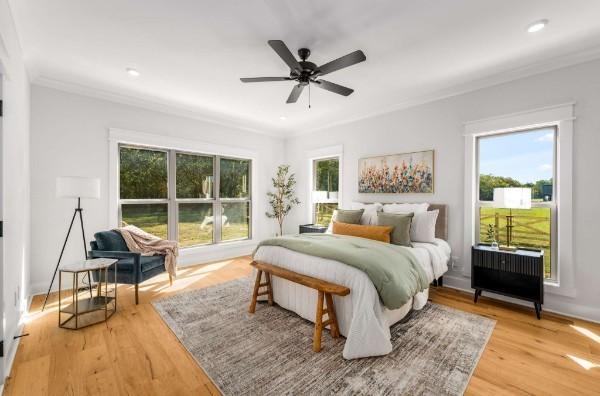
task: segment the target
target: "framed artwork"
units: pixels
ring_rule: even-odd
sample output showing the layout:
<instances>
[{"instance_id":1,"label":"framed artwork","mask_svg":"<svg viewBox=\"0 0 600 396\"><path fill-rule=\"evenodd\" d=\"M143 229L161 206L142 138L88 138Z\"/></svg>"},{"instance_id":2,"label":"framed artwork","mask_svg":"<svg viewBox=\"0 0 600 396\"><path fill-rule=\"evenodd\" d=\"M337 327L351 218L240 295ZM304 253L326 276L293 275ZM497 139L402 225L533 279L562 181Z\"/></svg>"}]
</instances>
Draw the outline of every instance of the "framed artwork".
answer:
<instances>
[{"instance_id":1,"label":"framed artwork","mask_svg":"<svg viewBox=\"0 0 600 396\"><path fill-rule=\"evenodd\" d=\"M434 150L426 151L389 155L359 159L359 182L358 180L359 193L433 193L434 189Z\"/></svg>"}]
</instances>

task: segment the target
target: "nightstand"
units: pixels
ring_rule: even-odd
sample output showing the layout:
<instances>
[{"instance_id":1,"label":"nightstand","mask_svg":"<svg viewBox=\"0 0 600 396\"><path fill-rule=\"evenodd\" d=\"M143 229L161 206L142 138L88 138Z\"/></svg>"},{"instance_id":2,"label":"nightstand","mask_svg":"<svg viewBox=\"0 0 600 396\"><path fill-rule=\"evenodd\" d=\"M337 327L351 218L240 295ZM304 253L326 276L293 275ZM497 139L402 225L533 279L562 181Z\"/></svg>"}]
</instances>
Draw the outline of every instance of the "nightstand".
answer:
<instances>
[{"instance_id":1,"label":"nightstand","mask_svg":"<svg viewBox=\"0 0 600 396\"><path fill-rule=\"evenodd\" d=\"M299 232L300 234L307 233L325 233L328 227L326 226L319 225L313 224L306 224L304 225L300 225L299 228Z\"/></svg>"},{"instance_id":2,"label":"nightstand","mask_svg":"<svg viewBox=\"0 0 600 396\"><path fill-rule=\"evenodd\" d=\"M540 319L544 294L544 273L543 250L529 250L519 249L515 251L506 251L494 249L487 245L472 246L471 265L471 287L475 290L474 301L476 303L483 290L511 297L533 302L537 318Z\"/></svg>"}]
</instances>

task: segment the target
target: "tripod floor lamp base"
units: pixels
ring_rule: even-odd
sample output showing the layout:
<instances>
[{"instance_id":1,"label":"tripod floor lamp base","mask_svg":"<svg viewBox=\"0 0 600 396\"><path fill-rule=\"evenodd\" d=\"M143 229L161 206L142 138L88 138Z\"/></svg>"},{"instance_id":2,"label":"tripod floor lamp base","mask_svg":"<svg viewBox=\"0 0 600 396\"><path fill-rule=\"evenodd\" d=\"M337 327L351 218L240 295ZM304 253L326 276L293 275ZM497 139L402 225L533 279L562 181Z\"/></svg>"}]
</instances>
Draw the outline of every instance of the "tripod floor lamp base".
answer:
<instances>
[{"instance_id":1,"label":"tripod floor lamp base","mask_svg":"<svg viewBox=\"0 0 600 396\"><path fill-rule=\"evenodd\" d=\"M62 246L58 260L54 269L53 276L47 291L42 309L42 311L45 309L59 266L64 255L68 240L74 225L76 218L79 218L81 228L83 248L83 258L87 260L87 251L85 233L81 203L81 198L89 198L98 199L100 195L100 180L97 178L75 177L58 177L56 182L57 196L63 198L77 198L77 206L74 210L65 239ZM91 275L88 271L87 275L90 294L92 294Z\"/></svg>"}]
</instances>

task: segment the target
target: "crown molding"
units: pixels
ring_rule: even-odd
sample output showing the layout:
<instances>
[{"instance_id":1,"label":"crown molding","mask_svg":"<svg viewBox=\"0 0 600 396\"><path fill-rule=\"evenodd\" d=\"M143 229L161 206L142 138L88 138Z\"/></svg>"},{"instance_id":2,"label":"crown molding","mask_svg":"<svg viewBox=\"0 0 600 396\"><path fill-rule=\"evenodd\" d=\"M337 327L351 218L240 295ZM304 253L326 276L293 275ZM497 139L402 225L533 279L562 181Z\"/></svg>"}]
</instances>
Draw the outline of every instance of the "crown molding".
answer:
<instances>
[{"instance_id":1,"label":"crown molding","mask_svg":"<svg viewBox=\"0 0 600 396\"><path fill-rule=\"evenodd\" d=\"M561 56L545 61L538 62L480 79L433 92L416 98L410 99L382 109L347 119L326 124L313 128L308 128L302 131L294 131L287 136L298 136L335 127L349 124L355 122L380 116L402 110L480 90L486 88L557 70L600 59L600 46L586 50Z\"/></svg>"},{"instance_id":2,"label":"crown molding","mask_svg":"<svg viewBox=\"0 0 600 396\"><path fill-rule=\"evenodd\" d=\"M41 75L32 81L33 85L44 87L88 97L131 106L143 109L186 118L198 120L220 126L268 136L280 139L284 139L286 135L285 131L281 131L266 127L252 126L247 126L248 120L235 120L213 115L206 115L206 113L198 109L171 102L156 100L150 100L136 96L128 95L75 83L48 77Z\"/></svg>"}]
</instances>

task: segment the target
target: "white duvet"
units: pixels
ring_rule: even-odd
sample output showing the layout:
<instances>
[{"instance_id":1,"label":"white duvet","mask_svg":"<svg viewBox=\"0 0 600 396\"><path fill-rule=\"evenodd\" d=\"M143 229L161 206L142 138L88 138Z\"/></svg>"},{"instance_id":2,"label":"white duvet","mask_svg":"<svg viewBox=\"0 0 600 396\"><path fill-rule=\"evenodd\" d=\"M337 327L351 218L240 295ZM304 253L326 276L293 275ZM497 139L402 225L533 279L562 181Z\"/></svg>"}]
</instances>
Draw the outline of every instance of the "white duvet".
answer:
<instances>
[{"instance_id":1,"label":"white duvet","mask_svg":"<svg viewBox=\"0 0 600 396\"><path fill-rule=\"evenodd\" d=\"M367 275L360 270L337 261L325 259L274 246L261 246L255 254L255 259L300 273L329 281L349 287L351 291L349 295L344 297L334 296L334 303L341 334L347 338L343 352L343 358L350 359L388 354L392 349L389 327L404 317L411 309L420 309L427 303L428 289L415 295L412 300L399 309L389 310L381 304L377 291ZM315 322L317 293L313 290L277 277L272 278L274 301L280 306L296 313L305 319ZM450 248L446 241L437 238L435 244L425 243L413 243L411 250L425 271L429 283L443 275L447 271L450 254Z\"/></svg>"}]
</instances>

